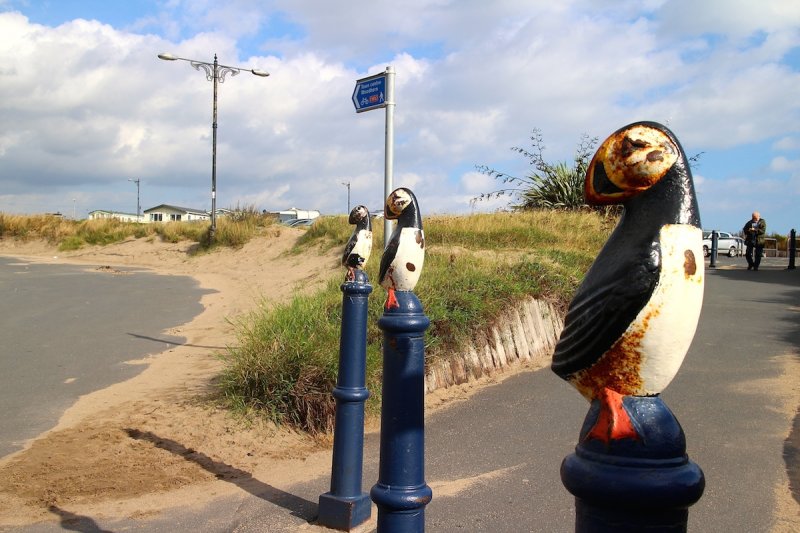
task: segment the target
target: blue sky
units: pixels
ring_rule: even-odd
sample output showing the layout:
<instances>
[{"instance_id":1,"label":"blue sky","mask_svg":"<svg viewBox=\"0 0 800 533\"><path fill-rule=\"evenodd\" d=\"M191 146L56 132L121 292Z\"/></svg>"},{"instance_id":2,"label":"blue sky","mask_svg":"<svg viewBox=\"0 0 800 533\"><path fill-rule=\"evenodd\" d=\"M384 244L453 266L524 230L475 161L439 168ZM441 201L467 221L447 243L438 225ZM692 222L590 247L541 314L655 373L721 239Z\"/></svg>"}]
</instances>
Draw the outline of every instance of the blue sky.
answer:
<instances>
[{"instance_id":1,"label":"blue sky","mask_svg":"<svg viewBox=\"0 0 800 533\"><path fill-rule=\"evenodd\" d=\"M395 123L394 183L415 189L424 213L457 213L504 208L508 201L472 204L469 200L500 185L475 169L480 164L519 176L528 171L527 161L509 148L527 145L532 128L542 130L548 161L571 160L582 133L602 139L621 126L640 119L666 123L675 133L689 156L703 152L694 174L704 227L737 232L754 209L760 210L771 231L784 234L800 225L800 4L795 0L600 0L533 1L413 0L406 2L336 3L307 0L162 0L136 1L0 0L0 211L10 213L61 212L81 218L94 209L136 210L136 187L127 179L140 178L143 208L168 203L206 209L210 207L211 119L212 84L187 63L158 61L161 51L210 62L216 52L222 64L267 70L271 77L259 78L244 72L220 85L217 171L218 205L276 210L295 206L330 213L345 212L349 181L352 202L380 208L383 194L384 111L356 114L350 100L356 79L393 67L397 73Z\"/></svg>"}]
</instances>

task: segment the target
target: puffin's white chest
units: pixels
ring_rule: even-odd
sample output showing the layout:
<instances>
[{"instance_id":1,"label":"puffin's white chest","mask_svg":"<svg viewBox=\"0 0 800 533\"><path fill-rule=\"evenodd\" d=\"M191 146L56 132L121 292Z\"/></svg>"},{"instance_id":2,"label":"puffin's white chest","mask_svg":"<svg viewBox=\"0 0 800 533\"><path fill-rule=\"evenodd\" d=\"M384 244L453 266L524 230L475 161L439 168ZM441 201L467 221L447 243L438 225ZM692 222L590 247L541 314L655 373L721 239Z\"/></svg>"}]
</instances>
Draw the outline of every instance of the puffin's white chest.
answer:
<instances>
[{"instance_id":1,"label":"puffin's white chest","mask_svg":"<svg viewBox=\"0 0 800 533\"><path fill-rule=\"evenodd\" d=\"M370 256L372 247L372 231L366 230L359 230L356 235L355 239L355 243L350 253L352 255L354 254L364 259L362 260L365 265Z\"/></svg>"},{"instance_id":2,"label":"puffin's white chest","mask_svg":"<svg viewBox=\"0 0 800 533\"><path fill-rule=\"evenodd\" d=\"M398 247L381 285L387 288L391 287L399 291L412 291L419 280L424 261L424 232L420 229L412 227L408 228L402 228L399 237Z\"/></svg>"},{"instance_id":3,"label":"puffin's white chest","mask_svg":"<svg viewBox=\"0 0 800 533\"><path fill-rule=\"evenodd\" d=\"M641 381L637 395L650 395L660 393L672 380L680 367L694 336L702 305L704 290L704 266L701 229L687 225L665 225L659 234L662 264L658 284L648 303L641 311L624 335L628 340L637 339L640 358L639 374Z\"/></svg>"}]
</instances>

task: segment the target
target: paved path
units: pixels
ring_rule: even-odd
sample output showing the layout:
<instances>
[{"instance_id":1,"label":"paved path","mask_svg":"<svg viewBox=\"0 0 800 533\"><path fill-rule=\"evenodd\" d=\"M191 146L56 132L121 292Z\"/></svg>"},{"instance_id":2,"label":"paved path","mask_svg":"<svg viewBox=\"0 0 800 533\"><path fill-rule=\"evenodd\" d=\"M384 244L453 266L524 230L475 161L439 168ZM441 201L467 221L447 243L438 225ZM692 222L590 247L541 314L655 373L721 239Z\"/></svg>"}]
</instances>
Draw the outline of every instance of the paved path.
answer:
<instances>
[{"instance_id":1,"label":"paved path","mask_svg":"<svg viewBox=\"0 0 800 533\"><path fill-rule=\"evenodd\" d=\"M704 469L707 483L704 496L690 511L689 532L773 532L776 509L776 486L787 483L787 465L796 468L800 445L800 422L787 440L796 404L788 417L774 384L786 382L779 356L794 352L800 343L800 272L784 270L786 260L763 263L760 272L724 269L743 260L719 261L720 269L708 272L703 312L695 341L677 378L662 396L686 430L689 456ZM546 369L518 375L478 393L472 399L431 416L427 422L426 477L435 494L425 512L428 532L574 532L574 502L559 480L560 461L573 450L588 404L571 388ZM98 523L91 517L64 516L64 528L81 531L216 532L273 532L324 531L308 523L315 517L318 495L328 490L330 472L323 472L312 482L274 488L268 479L250 480L247 494L222 498L203 508L177 509L150 519ZM367 492L377 478L377 435L369 435L366 444L364 488ZM791 480L794 493L784 513L798 519L800 482L795 471ZM21 530L32 533L58 531L57 525L41 525Z\"/></svg>"},{"instance_id":2,"label":"paved path","mask_svg":"<svg viewBox=\"0 0 800 533\"><path fill-rule=\"evenodd\" d=\"M25 441L54 426L64 411L82 395L128 379L139 373L145 367L125 362L160 352L185 340L181 338L161 334L165 329L185 323L201 312L200 298L204 293L193 278L178 276L164 276L130 270L99 270L95 267L28 263L15 259L0 257L0 414L0 457L21 448Z\"/></svg>"}]
</instances>

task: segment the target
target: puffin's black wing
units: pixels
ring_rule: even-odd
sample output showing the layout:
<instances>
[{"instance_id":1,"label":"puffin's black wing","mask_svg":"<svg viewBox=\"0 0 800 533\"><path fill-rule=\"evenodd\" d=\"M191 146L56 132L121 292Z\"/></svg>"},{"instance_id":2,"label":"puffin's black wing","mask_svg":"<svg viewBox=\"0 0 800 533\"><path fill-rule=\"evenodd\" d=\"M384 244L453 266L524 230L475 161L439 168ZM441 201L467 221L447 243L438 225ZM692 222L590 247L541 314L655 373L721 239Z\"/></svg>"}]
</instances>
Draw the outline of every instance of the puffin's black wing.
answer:
<instances>
[{"instance_id":1,"label":"puffin's black wing","mask_svg":"<svg viewBox=\"0 0 800 533\"><path fill-rule=\"evenodd\" d=\"M629 249L614 250L614 246L603 251L590 269L572 301L565 320L565 325L553 356L552 368L562 379L580 370L591 367L622 335L649 300L658 282L660 266L659 246L655 243L646 249L638 246L638 253ZM633 243L620 243L624 248Z\"/></svg>"},{"instance_id":2,"label":"puffin's black wing","mask_svg":"<svg viewBox=\"0 0 800 533\"><path fill-rule=\"evenodd\" d=\"M358 230L355 231L346 244L342 258L342 266L349 266L353 267L358 266L350 264L350 255L355 247L357 243L358 238Z\"/></svg>"},{"instance_id":3,"label":"puffin's black wing","mask_svg":"<svg viewBox=\"0 0 800 533\"><path fill-rule=\"evenodd\" d=\"M396 255L399 245L400 226L398 225L393 232L386 248L383 253L381 260L379 274L379 284L382 284L390 266Z\"/></svg>"}]
</instances>

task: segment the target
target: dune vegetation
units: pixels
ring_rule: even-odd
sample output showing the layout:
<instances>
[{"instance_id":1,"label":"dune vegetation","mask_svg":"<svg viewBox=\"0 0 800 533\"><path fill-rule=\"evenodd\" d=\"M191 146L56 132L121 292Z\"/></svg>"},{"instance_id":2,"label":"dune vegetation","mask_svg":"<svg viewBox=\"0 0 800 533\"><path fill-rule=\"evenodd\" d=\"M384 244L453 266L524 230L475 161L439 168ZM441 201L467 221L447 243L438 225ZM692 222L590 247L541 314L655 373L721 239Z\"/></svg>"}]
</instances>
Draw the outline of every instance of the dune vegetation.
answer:
<instances>
[{"instance_id":1,"label":"dune vegetation","mask_svg":"<svg viewBox=\"0 0 800 533\"><path fill-rule=\"evenodd\" d=\"M451 357L492 324L505 309L528 296L547 299L563 308L617 221L590 211L546 211L429 217L425 220L426 256L423 272L415 291L432 323L426 334L426 360ZM300 295L283 305L262 307L240 318L236 325L238 342L221 354L226 364L220 383L223 398L235 411L256 414L312 432L325 432L332 427L335 406L331 393L336 381L342 301L341 280L335 279L316 294ZM377 326L386 293L377 284L383 237L381 223L374 225L373 256L366 270L374 289L370 297L367 339L367 386L372 395L367 408L377 410L380 400L382 334ZM321 218L299 240L294 253L309 254L315 249L343 248L352 230L344 216Z\"/></svg>"}]
</instances>

